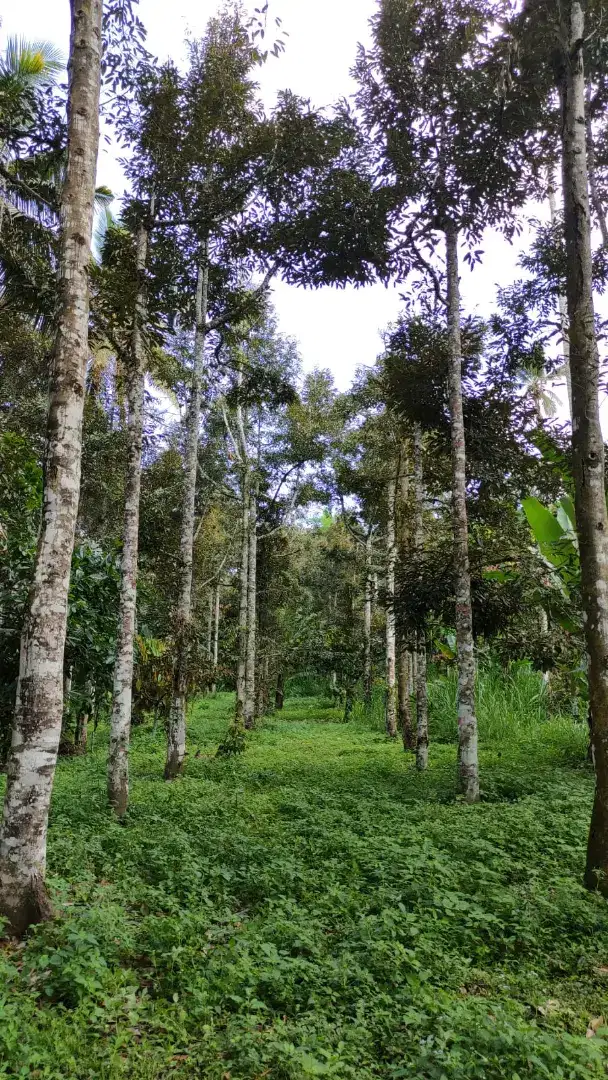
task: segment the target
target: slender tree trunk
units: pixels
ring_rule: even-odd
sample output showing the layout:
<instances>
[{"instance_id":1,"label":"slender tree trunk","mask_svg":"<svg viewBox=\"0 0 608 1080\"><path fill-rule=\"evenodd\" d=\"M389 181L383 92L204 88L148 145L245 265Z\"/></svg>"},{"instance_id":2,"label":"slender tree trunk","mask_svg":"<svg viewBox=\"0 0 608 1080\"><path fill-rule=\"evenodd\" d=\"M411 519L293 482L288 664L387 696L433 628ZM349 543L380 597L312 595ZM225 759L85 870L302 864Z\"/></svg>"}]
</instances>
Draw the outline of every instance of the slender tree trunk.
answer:
<instances>
[{"instance_id":1,"label":"slender tree trunk","mask_svg":"<svg viewBox=\"0 0 608 1080\"><path fill-rule=\"evenodd\" d=\"M213 651L213 630L214 608L214 592L209 589L208 602L207 635L207 656L210 662L212 661Z\"/></svg>"},{"instance_id":2,"label":"slender tree trunk","mask_svg":"<svg viewBox=\"0 0 608 1080\"><path fill-rule=\"evenodd\" d=\"M396 644L395 621L395 566L396 560L395 519L396 483L395 478L391 478L388 483L387 494L387 516L386 551L387 565L386 580L387 594L386 617L386 689L385 722L387 735L392 738L396 737L397 731L396 684Z\"/></svg>"},{"instance_id":3,"label":"slender tree trunk","mask_svg":"<svg viewBox=\"0 0 608 1080\"><path fill-rule=\"evenodd\" d=\"M415 678L416 688L416 768L422 772L428 765L428 747L429 743L428 726L427 675L427 660L425 632L423 627L417 633L416 670ZM424 527L423 516L424 494L422 454L422 431L417 423L414 427L413 438L414 504L414 546L416 559L421 560L424 544Z\"/></svg>"},{"instance_id":4,"label":"slender tree trunk","mask_svg":"<svg viewBox=\"0 0 608 1080\"><path fill-rule=\"evenodd\" d=\"M462 391L462 372L458 251L458 232L455 226L449 225L446 230L446 256L449 348L449 391L452 447L454 552L456 588L456 626L458 671L459 783L467 802L476 802L479 798L478 752L477 723L475 709L475 666L468 542L468 529L466 499L466 459ZM419 650L418 659L420 664L421 655Z\"/></svg>"},{"instance_id":5,"label":"slender tree trunk","mask_svg":"<svg viewBox=\"0 0 608 1080\"><path fill-rule=\"evenodd\" d=\"M398 632L397 637L397 691L398 723L402 736L404 750L408 751L414 748L414 738L411 711L411 700L409 694L409 679L410 655L406 642Z\"/></svg>"},{"instance_id":6,"label":"slender tree trunk","mask_svg":"<svg viewBox=\"0 0 608 1080\"><path fill-rule=\"evenodd\" d=\"M590 214L586 164L585 129L585 92L582 47L585 35L583 6L579 0L569 0L562 8L562 38L564 53L564 74L561 88L562 110L562 152L567 268L567 297L570 326L570 351L573 393L573 447L576 515L580 552L585 631L589 660L589 684L590 710L593 717L592 741L596 775L596 787L588 845L585 884L608 895L608 524L604 480L604 447L599 414L599 358L594 322Z\"/></svg>"},{"instance_id":7,"label":"slender tree trunk","mask_svg":"<svg viewBox=\"0 0 608 1080\"><path fill-rule=\"evenodd\" d=\"M371 636L374 592L373 575L373 536L371 530L367 534L365 546L365 591L364 614L364 665L363 680L364 702L366 708L370 709L372 701L372 688L373 682Z\"/></svg>"},{"instance_id":8,"label":"slender tree trunk","mask_svg":"<svg viewBox=\"0 0 608 1080\"><path fill-rule=\"evenodd\" d=\"M114 672L113 698L108 765L108 800L118 816L122 817L127 810L129 795L129 777L128 760L132 707L133 651L136 622L136 607L141 469L143 433L145 364L143 352L142 329L146 314L146 271L148 240L148 229L142 221L139 226L137 236L137 296L131 338L130 370L128 374L128 397L129 405L127 467L121 569L117 648Z\"/></svg>"},{"instance_id":9,"label":"slender tree trunk","mask_svg":"<svg viewBox=\"0 0 608 1080\"><path fill-rule=\"evenodd\" d=\"M340 691L338 685L337 672L333 670L330 674L330 694L332 699L333 707L336 708L340 702Z\"/></svg>"},{"instance_id":10,"label":"slender tree trunk","mask_svg":"<svg viewBox=\"0 0 608 1080\"><path fill-rule=\"evenodd\" d=\"M544 608L540 607L539 610L539 630L542 635L547 635L549 631L549 622L547 613ZM543 670L542 675L542 679L545 686L548 687L550 682L550 674L548 670Z\"/></svg>"},{"instance_id":11,"label":"slender tree trunk","mask_svg":"<svg viewBox=\"0 0 608 1080\"><path fill-rule=\"evenodd\" d=\"M237 724L242 724L244 720L246 693L247 630L248 614L248 593L249 527L249 517L250 507L248 470L246 464L243 467L242 496L242 527L241 550L239 615L238 630L238 651L236 689L236 711L235 720Z\"/></svg>"},{"instance_id":12,"label":"slender tree trunk","mask_svg":"<svg viewBox=\"0 0 608 1080\"><path fill-rule=\"evenodd\" d=\"M275 710L280 711L284 709L284 673L281 669L278 674L275 695Z\"/></svg>"},{"instance_id":13,"label":"slender tree trunk","mask_svg":"<svg viewBox=\"0 0 608 1080\"><path fill-rule=\"evenodd\" d=\"M255 684L257 621L256 615L257 589L257 501L256 494L253 490L250 497L249 526L248 574L247 587L247 629L244 721L246 729L252 729L255 721Z\"/></svg>"},{"instance_id":14,"label":"slender tree trunk","mask_svg":"<svg viewBox=\"0 0 608 1080\"><path fill-rule=\"evenodd\" d=\"M570 417L572 417L572 388L570 362L570 350L568 334L567 299L561 292L558 296L558 309L562 350L563 363L565 375ZM557 210L555 185L553 176L549 174L548 196L549 200L550 216L552 224L556 223L558 217ZM542 414L539 401L537 408L540 420L542 420Z\"/></svg>"},{"instance_id":15,"label":"slender tree trunk","mask_svg":"<svg viewBox=\"0 0 608 1080\"><path fill-rule=\"evenodd\" d=\"M419 632L418 636L416 664L416 705L417 723L416 746L416 768L420 771L424 771L428 766L428 753L429 743L428 720L427 668L426 645L424 634Z\"/></svg>"},{"instance_id":16,"label":"slender tree trunk","mask_svg":"<svg viewBox=\"0 0 608 1080\"><path fill-rule=\"evenodd\" d=\"M68 104L68 153L61 205L61 234L59 264L59 315L51 378L42 520L33 578L24 625L12 744L8 762L8 777L0 842L0 911L18 933L52 914L44 882L48 815L63 714L63 667L70 569L80 486L83 408L88 347L89 286L88 281L99 131L102 0L72 0Z\"/></svg>"},{"instance_id":17,"label":"slender tree trunk","mask_svg":"<svg viewBox=\"0 0 608 1080\"><path fill-rule=\"evenodd\" d=\"M409 653L408 678L408 691L411 699L415 691L416 681L416 652Z\"/></svg>"},{"instance_id":18,"label":"slender tree trunk","mask_svg":"<svg viewBox=\"0 0 608 1080\"><path fill-rule=\"evenodd\" d=\"M217 692L216 674L217 670L219 655L219 647L220 607L221 584L219 580L216 584L214 596L214 619L213 642L213 650L212 659L214 672L213 681L211 687L211 693L214 697Z\"/></svg>"},{"instance_id":19,"label":"slender tree trunk","mask_svg":"<svg viewBox=\"0 0 608 1080\"><path fill-rule=\"evenodd\" d=\"M172 780L182 771L186 745L187 670L188 639L192 621L192 587L195 510L201 401L207 314L209 269L208 264L208 243L204 243L197 277L196 300L196 323L194 357L189 413L187 426L184 468L184 487L182 521L180 544L180 582L176 616L176 653L174 665L172 700L167 727L167 754L164 779Z\"/></svg>"},{"instance_id":20,"label":"slender tree trunk","mask_svg":"<svg viewBox=\"0 0 608 1080\"><path fill-rule=\"evenodd\" d=\"M71 667L64 672L63 691L63 720L67 720L69 718L70 710L70 704L72 681L72 669Z\"/></svg>"},{"instance_id":21,"label":"slender tree trunk","mask_svg":"<svg viewBox=\"0 0 608 1080\"><path fill-rule=\"evenodd\" d=\"M396 630L398 727L401 731L404 750L413 750L415 743L411 711L411 699L409 691L410 665L411 658L406 636L398 625ZM396 521L397 531L397 553L400 566L404 566L409 555L408 532L408 506L410 499L410 486L408 472L410 454L408 444L404 438L401 443L397 489ZM399 602L402 615L404 599L400 594Z\"/></svg>"},{"instance_id":22,"label":"slender tree trunk","mask_svg":"<svg viewBox=\"0 0 608 1080\"><path fill-rule=\"evenodd\" d=\"M262 718L270 712L269 689L270 667L270 660L267 653L257 660L259 660L258 667L258 676L256 682L256 718Z\"/></svg>"},{"instance_id":23,"label":"slender tree trunk","mask_svg":"<svg viewBox=\"0 0 608 1080\"><path fill-rule=\"evenodd\" d=\"M88 725L92 704L90 686L87 686L85 699L82 703L78 713L75 734L75 750L80 753L85 753L87 748L88 734Z\"/></svg>"},{"instance_id":24,"label":"slender tree trunk","mask_svg":"<svg viewBox=\"0 0 608 1080\"><path fill-rule=\"evenodd\" d=\"M596 170L595 147L590 111L591 97L591 85L588 84L586 90L586 118L585 125L586 135L587 165L591 203L599 225L604 248L608 248L608 225L597 185Z\"/></svg>"},{"instance_id":25,"label":"slender tree trunk","mask_svg":"<svg viewBox=\"0 0 608 1080\"><path fill-rule=\"evenodd\" d=\"M345 691L345 698L343 720L344 723L348 723L352 719L355 697L355 688L352 682L349 678L346 684Z\"/></svg>"},{"instance_id":26,"label":"slender tree trunk","mask_svg":"<svg viewBox=\"0 0 608 1080\"><path fill-rule=\"evenodd\" d=\"M213 652L213 630L214 608L214 591L210 589L208 595L207 631L206 652L210 668L211 668ZM205 687L205 693L211 693L211 680L210 678Z\"/></svg>"}]
</instances>

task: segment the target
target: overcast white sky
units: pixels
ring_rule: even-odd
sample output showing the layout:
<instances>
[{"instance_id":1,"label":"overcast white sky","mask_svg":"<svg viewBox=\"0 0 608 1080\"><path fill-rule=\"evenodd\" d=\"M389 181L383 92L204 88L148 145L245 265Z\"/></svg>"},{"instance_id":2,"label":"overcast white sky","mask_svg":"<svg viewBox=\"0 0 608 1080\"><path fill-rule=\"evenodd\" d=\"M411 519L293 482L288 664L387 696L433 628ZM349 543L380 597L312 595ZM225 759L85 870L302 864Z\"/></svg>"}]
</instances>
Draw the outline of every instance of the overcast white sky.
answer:
<instances>
[{"instance_id":1,"label":"overcast white sky","mask_svg":"<svg viewBox=\"0 0 608 1080\"><path fill-rule=\"evenodd\" d=\"M355 58L357 43L369 41L368 21L375 7L375 0L271 0L271 14L280 14L288 35L286 52L277 61L271 58L260 72L261 91L266 102L270 105L278 89L289 88L310 99L314 105L327 105L354 92L349 70ZM298 340L305 367L330 367L340 388L346 389L358 365L373 363L381 347L379 332L398 313L399 301L397 290L379 285L357 290L351 288L308 291L278 283L273 294L281 329ZM148 31L148 49L162 61L170 56L179 62L183 57L185 35L202 33L209 17L218 9L217 0L140 0L139 13ZM0 48L8 34L53 41L67 56L69 40L69 0L5 0L1 4ZM472 273L464 266L462 272L463 309L467 313L486 313L492 305L496 284L507 285L516 275L516 250L498 236L485 237L483 267ZM122 176L110 150L102 145L97 183L109 185L118 195L123 189Z\"/></svg>"}]
</instances>

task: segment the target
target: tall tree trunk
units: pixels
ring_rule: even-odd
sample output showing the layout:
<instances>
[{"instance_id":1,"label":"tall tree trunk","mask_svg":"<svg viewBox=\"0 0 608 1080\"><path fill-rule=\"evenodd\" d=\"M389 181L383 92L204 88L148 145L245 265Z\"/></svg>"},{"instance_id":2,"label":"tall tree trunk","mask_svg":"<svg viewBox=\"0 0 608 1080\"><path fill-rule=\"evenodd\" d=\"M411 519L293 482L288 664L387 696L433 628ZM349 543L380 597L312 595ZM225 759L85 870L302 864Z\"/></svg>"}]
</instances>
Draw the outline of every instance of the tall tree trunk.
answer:
<instances>
[{"instance_id":1,"label":"tall tree trunk","mask_svg":"<svg viewBox=\"0 0 608 1080\"><path fill-rule=\"evenodd\" d=\"M206 653L209 666L211 670L213 651L213 631L214 609L214 591L209 588L208 597L207 628ZM211 675L205 687L205 693L211 693Z\"/></svg>"},{"instance_id":2,"label":"tall tree trunk","mask_svg":"<svg viewBox=\"0 0 608 1080\"><path fill-rule=\"evenodd\" d=\"M428 720L427 662L426 651L426 641L423 633L419 632L417 648L415 680L416 684L416 703L417 723L416 746L416 768L420 771L424 771L428 766L428 753L429 743Z\"/></svg>"},{"instance_id":3,"label":"tall tree trunk","mask_svg":"<svg viewBox=\"0 0 608 1080\"><path fill-rule=\"evenodd\" d=\"M249 520L250 504L248 468L246 462L243 466L242 495L242 515L241 560L239 580L240 590L238 632L238 649L236 691L236 708L235 721L238 725L244 722L246 694L247 631L248 615L248 584L249 578L248 571L249 549Z\"/></svg>"},{"instance_id":4,"label":"tall tree trunk","mask_svg":"<svg viewBox=\"0 0 608 1080\"><path fill-rule=\"evenodd\" d=\"M344 707L343 720L344 723L349 723L352 717L355 699L355 687L350 677L346 680L345 691Z\"/></svg>"},{"instance_id":5,"label":"tall tree trunk","mask_svg":"<svg viewBox=\"0 0 608 1080\"><path fill-rule=\"evenodd\" d=\"M539 610L539 627L540 633L544 636L549 633L549 622L547 613L544 608L540 607ZM545 686L548 687L550 682L550 672L547 670L542 670L542 680Z\"/></svg>"},{"instance_id":6,"label":"tall tree trunk","mask_svg":"<svg viewBox=\"0 0 608 1080\"><path fill-rule=\"evenodd\" d=\"M275 695L275 709L280 712L284 707L284 673L282 668L277 675L277 679Z\"/></svg>"},{"instance_id":7,"label":"tall tree trunk","mask_svg":"<svg viewBox=\"0 0 608 1080\"><path fill-rule=\"evenodd\" d=\"M217 689L216 675L219 656L219 637L220 617L221 607L220 609L221 583L219 579L215 586L214 599L214 618L213 641L213 648L212 659L214 674L211 686L211 694L215 696Z\"/></svg>"},{"instance_id":8,"label":"tall tree trunk","mask_svg":"<svg viewBox=\"0 0 608 1080\"><path fill-rule=\"evenodd\" d=\"M412 652L410 655L410 659L408 675L408 691L411 699L415 691L416 681L416 652Z\"/></svg>"},{"instance_id":9,"label":"tall tree trunk","mask_svg":"<svg viewBox=\"0 0 608 1080\"><path fill-rule=\"evenodd\" d=\"M76 751L80 753L85 753L87 748L89 719L92 711L93 699L93 690L90 682L86 682L84 696L78 711L76 725L74 742Z\"/></svg>"},{"instance_id":10,"label":"tall tree trunk","mask_svg":"<svg viewBox=\"0 0 608 1080\"><path fill-rule=\"evenodd\" d=\"M129 795L129 774L128 759L131 725L134 639L136 624L139 518L143 432L145 363L143 354L142 329L146 314L146 271L148 240L148 227L142 222L138 227L136 260L137 280L137 295L131 337L130 369L128 373L128 398L129 406L127 463L117 647L114 671L113 698L108 765L108 800L118 816L122 817L127 810Z\"/></svg>"},{"instance_id":11,"label":"tall tree trunk","mask_svg":"<svg viewBox=\"0 0 608 1080\"><path fill-rule=\"evenodd\" d=\"M591 85L588 84L586 90L586 118L585 122L587 157L587 165L591 203L599 225L604 248L608 248L608 226L605 213L597 186L595 148L590 110L591 98Z\"/></svg>"},{"instance_id":12,"label":"tall tree trunk","mask_svg":"<svg viewBox=\"0 0 608 1080\"><path fill-rule=\"evenodd\" d=\"M201 400L207 316L209 270L208 261L208 242L203 245L197 278L195 347L185 452L183 506L180 545L180 582L176 616L176 654L174 664L172 700L167 728L167 754L164 779L172 780L182 771L186 745L187 670L188 641L192 620L192 589L195 504L197 479Z\"/></svg>"},{"instance_id":13,"label":"tall tree trunk","mask_svg":"<svg viewBox=\"0 0 608 1080\"><path fill-rule=\"evenodd\" d=\"M568 333L567 300L561 292L558 296L558 307L563 363L565 375L570 417L572 417L572 389L570 359L570 351ZM555 224L558 218L554 177L549 173L548 193L551 223ZM537 406L539 419L543 420L539 402Z\"/></svg>"},{"instance_id":14,"label":"tall tree trunk","mask_svg":"<svg viewBox=\"0 0 608 1080\"><path fill-rule=\"evenodd\" d=\"M212 661L213 649L213 630L214 608L214 593L210 588L208 596L207 638L207 657L210 662Z\"/></svg>"},{"instance_id":15,"label":"tall tree trunk","mask_svg":"<svg viewBox=\"0 0 608 1080\"><path fill-rule=\"evenodd\" d=\"M422 772L428 765L428 746L429 742L428 729L427 669L426 639L424 629L417 631L416 672L415 676L416 690L416 768ZM415 424L413 435L414 508L414 547L416 560L421 560L424 543L424 527L423 516L424 494L422 454L422 432L419 424Z\"/></svg>"},{"instance_id":16,"label":"tall tree trunk","mask_svg":"<svg viewBox=\"0 0 608 1080\"><path fill-rule=\"evenodd\" d=\"M258 657L258 675L256 679L256 705L255 714L256 718L262 718L271 711L269 696L270 659L267 653L261 657Z\"/></svg>"},{"instance_id":17,"label":"tall tree trunk","mask_svg":"<svg viewBox=\"0 0 608 1080\"><path fill-rule=\"evenodd\" d=\"M396 557L395 524L396 481L394 477L389 480L387 488L387 512L386 557L387 562L386 581L387 602L386 607L386 687L385 722L387 735L392 738L396 737L397 731L396 687L396 645L395 622L395 569Z\"/></svg>"},{"instance_id":18,"label":"tall tree trunk","mask_svg":"<svg viewBox=\"0 0 608 1080\"><path fill-rule=\"evenodd\" d=\"M80 486L83 405L88 346L89 288L88 282L99 132L102 1L98 0L71 0L71 29L68 104L68 153L61 205L58 325L51 378L42 520L32 584L24 623L12 745L8 761L8 777L0 842L0 911L18 933L52 914L44 882L48 815L63 713L63 666L70 570Z\"/></svg>"},{"instance_id":19,"label":"tall tree trunk","mask_svg":"<svg viewBox=\"0 0 608 1080\"><path fill-rule=\"evenodd\" d=\"M365 590L364 613L364 660L363 687L365 708L370 708L372 700L372 681L373 683L371 637L374 593L373 568L373 536L370 528L367 535L365 546Z\"/></svg>"},{"instance_id":20,"label":"tall tree trunk","mask_svg":"<svg viewBox=\"0 0 608 1080\"><path fill-rule=\"evenodd\" d=\"M250 498L249 523L248 573L247 588L247 627L244 720L246 729L252 729L255 722L255 680L257 624L256 612L257 592L257 499L256 492L252 490Z\"/></svg>"},{"instance_id":21,"label":"tall tree trunk","mask_svg":"<svg viewBox=\"0 0 608 1080\"><path fill-rule=\"evenodd\" d=\"M577 529L579 539L585 631L589 660L589 686L590 708L593 719L592 740L596 774L596 786L587 853L585 884L608 895L608 521L604 481L604 447L599 415L599 358L594 322L590 215L586 165L585 128L585 93L583 64L584 14L580 0L571 0L562 6L562 38L564 53L564 75L561 87L562 111L562 154L567 266L567 297L570 326L570 353L573 393L573 415L572 428Z\"/></svg>"},{"instance_id":22,"label":"tall tree trunk","mask_svg":"<svg viewBox=\"0 0 608 1080\"><path fill-rule=\"evenodd\" d=\"M69 715L70 709L70 703L72 683L72 668L70 667L66 670L64 670L63 689L63 712L66 719Z\"/></svg>"},{"instance_id":23,"label":"tall tree trunk","mask_svg":"<svg viewBox=\"0 0 608 1080\"><path fill-rule=\"evenodd\" d=\"M477 723L475 709L475 666L468 542L468 529L466 499L466 458L462 390L462 371L458 250L458 229L451 223L446 229L446 256L449 356L449 394L451 429L453 485L452 497L453 509L457 652L458 660L458 691L459 779L461 790L468 802L476 802L479 798L478 753Z\"/></svg>"},{"instance_id":24,"label":"tall tree trunk","mask_svg":"<svg viewBox=\"0 0 608 1080\"><path fill-rule=\"evenodd\" d=\"M397 632L397 691L398 725L401 731L404 751L410 751L414 748L415 742L412 721L411 699L409 693L411 654L407 646L407 642Z\"/></svg>"},{"instance_id":25,"label":"tall tree trunk","mask_svg":"<svg viewBox=\"0 0 608 1080\"><path fill-rule=\"evenodd\" d=\"M404 750L413 750L415 743L411 711L411 701L409 690L411 655L408 649L407 637L398 625L396 631L398 728L401 730ZM399 565L404 567L409 556L408 531L408 505L410 500L409 463L410 454L407 442L404 438L401 443L397 488L396 522L397 530L397 550ZM400 595L400 608L402 613L404 599Z\"/></svg>"}]
</instances>

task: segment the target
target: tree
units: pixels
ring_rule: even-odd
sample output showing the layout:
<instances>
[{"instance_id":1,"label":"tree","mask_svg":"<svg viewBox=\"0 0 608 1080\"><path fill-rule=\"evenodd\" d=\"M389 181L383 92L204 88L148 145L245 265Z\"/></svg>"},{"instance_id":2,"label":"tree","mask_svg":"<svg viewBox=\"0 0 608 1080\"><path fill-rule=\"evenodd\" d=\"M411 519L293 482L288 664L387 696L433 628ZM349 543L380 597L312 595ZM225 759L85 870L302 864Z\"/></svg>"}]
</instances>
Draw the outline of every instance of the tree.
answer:
<instances>
[{"instance_id":1,"label":"tree","mask_svg":"<svg viewBox=\"0 0 608 1080\"><path fill-rule=\"evenodd\" d=\"M146 274L149 231L154 209L151 205L148 220L139 220L135 243L135 288L131 295L132 302L130 340L127 352L128 440L126 481L117 648L114 672L113 701L108 769L108 799L118 816L123 816L127 809L129 796L128 757L131 717L138 558L139 518L144 415L145 365L143 334L146 317Z\"/></svg>"},{"instance_id":2,"label":"tree","mask_svg":"<svg viewBox=\"0 0 608 1080\"><path fill-rule=\"evenodd\" d=\"M44 883L47 821L63 710L63 663L71 557L78 505L85 370L88 356L88 265L92 233L99 126L102 0L85 0L77 6L73 2L69 69L68 126L68 156L62 198L62 230L59 267L60 311L55 347L49 410L48 443L41 531L22 644L14 733L9 762L0 850L0 908L16 931L23 931L32 923L50 917L51 911Z\"/></svg>"},{"instance_id":3,"label":"tree","mask_svg":"<svg viewBox=\"0 0 608 1080\"><path fill-rule=\"evenodd\" d=\"M462 790L470 802L479 798L474 687L475 679L469 570L466 494L466 460L462 409L460 333L459 239L462 235L473 247L484 225L501 222L522 197L517 150L501 135L500 126L493 123L492 90L498 75L487 62L487 42L491 26L505 15L501 5L467 0L451 5L441 0L382 0L373 21L373 47L368 55L361 49L356 68L360 88L358 99L367 128L376 145L380 168L393 192L392 226L394 270L402 276L415 268L431 281L438 302L445 305L449 335L450 416L452 433L454 558L458 585L456 600L459 682L459 773ZM441 233L445 247L444 278L432 265L436 234ZM473 262L480 255L468 253Z\"/></svg>"},{"instance_id":4,"label":"tree","mask_svg":"<svg viewBox=\"0 0 608 1080\"><path fill-rule=\"evenodd\" d=\"M590 77L594 79L594 63L602 53L602 44L593 40L601 24L601 9L589 8L587 23L585 7L577 0L559 6L550 1L527 5L511 23L502 41L510 78L504 94L505 118L524 117L528 134L538 142L547 130L546 118L557 91L561 119L557 128L561 151L566 263L566 290L572 394L572 445L574 461L575 503L581 563L582 592L589 665L589 687L596 772L596 790L591 823L585 875L586 886L608 892L606 873L608 862L608 534L604 473L604 449L599 410L599 354L596 335L593 293L593 265L586 133L590 131L586 113L585 52L587 42ZM535 72L535 88L531 90L530 71ZM596 64L602 86L601 65Z\"/></svg>"},{"instance_id":5,"label":"tree","mask_svg":"<svg viewBox=\"0 0 608 1080\"><path fill-rule=\"evenodd\" d=\"M396 672L396 643L395 588L396 545L395 534L396 498L396 479L394 475L388 478L386 493L387 504L386 523L386 688L385 721L386 731L389 738L395 738L397 734L397 695Z\"/></svg>"},{"instance_id":6,"label":"tree","mask_svg":"<svg viewBox=\"0 0 608 1080\"><path fill-rule=\"evenodd\" d=\"M559 38L561 56L559 88L562 112L562 163L567 264L567 298L572 386L572 418L576 516L581 558L582 590L589 663L589 682L593 750L596 772L596 788L587 855L585 882L589 888L598 887L608 895L608 680L608 531L604 471L604 448L599 409L599 353L595 334L590 217L585 134L585 81L583 55L585 32L584 8L580 0L571 0L560 9Z\"/></svg>"},{"instance_id":7,"label":"tree","mask_svg":"<svg viewBox=\"0 0 608 1080\"><path fill-rule=\"evenodd\" d=\"M427 679L427 647L425 627L421 626L416 635L416 765L419 771L424 771L428 764L428 746L429 742L428 723ZM422 562L424 539L424 490L422 432L420 423L414 423L413 436L414 520L414 557L418 562Z\"/></svg>"},{"instance_id":8,"label":"tree","mask_svg":"<svg viewBox=\"0 0 608 1080\"><path fill-rule=\"evenodd\" d=\"M195 405L205 342L213 334L224 333L257 312L275 271L310 282L343 280L350 274L365 280L370 247L364 243L361 260L354 260L349 245L357 215L369 201L372 187L357 141L354 124L344 108L328 119L291 95L283 95L270 118L262 115L251 73L259 57L242 24L239 12L226 12L210 22L205 39L191 44L189 71L183 78L170 63L158 74L148 67L142 80L141 99L146 125L128 169L133 177L144 176L157 197L156 229L173 258L170 287L180 328L194 333L189 415L192 432L200 421ZM177 619L185 628L175 639L186 641L190 619L187 609L193 530L191 508L196 498L196 475L190 437L184 459L185 480L181 560L183 579ZM181 771L185 750L184 666L178 644L175 666L174 706L168 726L169 742L166 772L167 779ZM337 259L328 253L324 232L315 235L302 205L308 213L333 214L332 227L341 244ZM200 279L201 266L208 265L208 286L201 294L205 311L198 333L192 282ZM337 186L351 190L346 229L335 220ZM253 277L256 271L265 272L261 282Z\"/></svg>"}]
</instances>

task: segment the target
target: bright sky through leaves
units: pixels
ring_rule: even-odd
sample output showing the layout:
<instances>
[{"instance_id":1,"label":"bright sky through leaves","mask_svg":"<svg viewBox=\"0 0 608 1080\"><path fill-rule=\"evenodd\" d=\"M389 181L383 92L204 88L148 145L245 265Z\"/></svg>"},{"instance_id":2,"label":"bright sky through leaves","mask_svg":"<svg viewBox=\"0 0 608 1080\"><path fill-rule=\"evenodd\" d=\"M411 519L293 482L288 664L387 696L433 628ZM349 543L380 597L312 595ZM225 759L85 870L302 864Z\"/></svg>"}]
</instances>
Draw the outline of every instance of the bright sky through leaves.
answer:
<instances>
[{"instance_id":1,"label":"bright sky through leaves","mask_svg":"<svg viewBox=\"0 0 608 1080\"><path fill-rule=\"evenodd\" d=\"M277 91L286 87L320 105L327 105L354 92L354 84L349 74L359 42L369 42L368 21L374 9L374 0L272 0L270 16L280 15L287 35L285 51L278 60L271 58L260 73L261 92L266 104L271 106ZM400 304L398 287L387 289L379 285L359 290L349 287L341 291L328 288L313 292L278 283L273 291L281 329L298 340L305 367L330 367L340 388L346 390L358 365L372 363L381 349L379 333L396 315ZM215 0L200 3L194 0L140 0L139 14L148 31L147 46L161 61L169 57L182 62L185 36L203 34L207 21L219 7ZM482 266L472 273L463 266L462 293L466 313L486 314L493 305L496 284L507 285L517 276L516 262L518 247L490 234L482 242L485 253ZM51 41L67 56L69 40L69 5L67 0L23 0L3 11L0 44L10 34ZM112 148L101 143L98 181L119 194L125 185ZM274 40L274 23L269 23L269 39Z\"/></svg>"}]
</instances>

